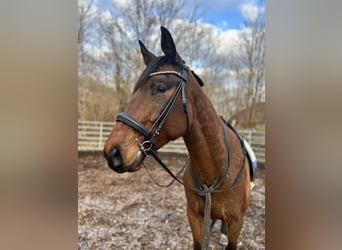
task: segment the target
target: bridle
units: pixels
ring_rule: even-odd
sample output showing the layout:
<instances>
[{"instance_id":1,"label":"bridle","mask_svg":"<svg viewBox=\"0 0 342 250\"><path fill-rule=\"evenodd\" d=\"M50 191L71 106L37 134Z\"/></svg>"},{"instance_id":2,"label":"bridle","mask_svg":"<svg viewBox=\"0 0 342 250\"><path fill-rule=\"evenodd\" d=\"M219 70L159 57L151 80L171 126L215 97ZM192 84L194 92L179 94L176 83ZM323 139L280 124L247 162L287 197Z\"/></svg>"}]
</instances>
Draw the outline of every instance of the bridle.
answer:
<instances>
[{"instance_id":1,"label":"bridle","mask_svg":"<svg viewBox=\"0 0 342 250\"><path fill-rule=\"evenodd\" d=\"M136 141L140 149L136 157L135 163L130 168L130 170L134 169L141 158L141 152L146 156L152 156L164 169L168 173L178 182L184 185L184 183L178 178L178 174L176 175L165 165L158 155L155 141L163 127L167 118L175 104L177 98L181 93L182 99L183 110L185 114L187 123L187 129L189 129L189 119L187 107L187 102L185 92L185 88L188 78L189 66L183 65L183 70L182 74L176 71L159 71L148 74L148 77L159 75L175 75L181 79L175 90L153 123L150 129L148 129L139 121L127 113L123 112L118 114L116 121L120 121L141 133L144 137L144 141L142 143L137 137ZM243 172L243 167L246 155L246 150L242 139L238 132L229 124L226 124L222 119L223 127L227 125L237 134L241 143L244 157L242 166L240 171L233 183L229 188L221 190L217 190L217 186L223 181L224 177L228 178L228 171L230 159L230 142L229 135L224 128L224 133L226 148L226 159L224 163L223 171L217 176L212 184L206 188L190 165L190 171L196 187L195 191L200 195L204 196L208 193L219 192L223 192L235 187L240 180Z\"/></svg>"},{"instance_id":2,"label":"bridle","mask_svg":"<svg viewBox=\"0 0 342 250\"><path fill-rule=\"evenodd\" d=\"M137 137L136 141L138 145L140 150L137 156L137 158L139 157L141 152L147 156L150 155L174 178L179 182L178 178L163 164L161 160L158 156L155 141L162 129L164 125L166 120L175 104L177 98L181 93L182 97L183 112L185 113L187 125L187 129L189 129L189 119L187 107L187 101L185 91L185 86L187 82L189 67L183 64L183 70L182 74L176 71L161 71L150 73L148 77L152 77L158 75L175 75L181 79L175 90L163 108L158 116L152 124L151 128L147 129L142 123L127 113L125 112L119 113L115 121L120 121L136 130L141 133L144 137L144 141L142 143Z\"/></svg>"},{"instance_id":3,"label":"bridle","mask_svg":"<svg viewBox=\"0 0 342 250\"><path fill-rule=\"evenodd\" d=\"M148 129L139 121L127 113L123 112L118 114L116 121L120 121L141 133L144 137L144 141L142 143L137 137L136 141L140 149L133 164L129 170L133 170L141 158L141 152L146 156L152 156L164 169L175 180L185 186L183 182L178 178L178 174L175 175L164 163L158 156L155 140L158 136L164 125L167 118L175 104L177 98L181 93L182 99L183 110L185 114L187 123L187 129L189 129L189 119L187 107L187 102L185 92L185 88L188 78L189 66L183 65L183 70L182 74L176 71L159 71L148 74L148 77L159 75L175 75L181 79L175 90L153 123L150 129ZM202 183L190 164L190 170L196 189L192 189L200 195L204 196L209 193L220 192L225 192L235 187L241 179L243 171L242 171L246 156L246 149L244 145L242 137L239 134L230 124L222 120L223 127L229 126L238 137L242 146L243 156L243 160L241 168L236 178L229 188L223 189L217 189L217 186L223 181L224 177L228 178L228 170L230 163L230 142L229 135L224 128L224 135L226 147L226 159L224 163L223 171L217 176L212 184L208 188Z\"/></svg>"}]
</instances>

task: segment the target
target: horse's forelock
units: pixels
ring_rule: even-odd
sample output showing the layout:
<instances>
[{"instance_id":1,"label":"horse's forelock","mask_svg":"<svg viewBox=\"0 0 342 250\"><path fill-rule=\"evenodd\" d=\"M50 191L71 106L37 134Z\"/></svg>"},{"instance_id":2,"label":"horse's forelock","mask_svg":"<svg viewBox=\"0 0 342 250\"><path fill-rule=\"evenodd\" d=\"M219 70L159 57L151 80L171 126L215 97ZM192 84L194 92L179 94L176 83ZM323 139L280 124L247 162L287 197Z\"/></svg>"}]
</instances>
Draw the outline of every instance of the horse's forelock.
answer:
<instances>
[{"instance_id":1,"label":"horse's forelock","mask_svg":"<svg viewBox=\"0 0 342 250\"><path fill-rule=\"evenodd\" d=\"M165 56L161 56L153 59L146 67L139 78L137 83L135 87L134 88L134 92L145 82L151 73L155 72L158 68L159 67L167 62L167 58Z\"/></svg>"},{"instance_id":2,"label":"horse's forelock","mask_svg":"<svg viewBox=\"0 0 342 250\"><path fill-rule=\"evenodd\" d=\"M150 74L154 72L161 66L165 64L169 63L169 58L165 56L161 56L153 59L146 67L139 78L133 92L134 92L139 88L141 87L143 83L147 80ZM204 86L204 82L203 81L195 72L191 70L191 71L195 77L198 83L201 87Z\"/></svg>"}]
</instances>

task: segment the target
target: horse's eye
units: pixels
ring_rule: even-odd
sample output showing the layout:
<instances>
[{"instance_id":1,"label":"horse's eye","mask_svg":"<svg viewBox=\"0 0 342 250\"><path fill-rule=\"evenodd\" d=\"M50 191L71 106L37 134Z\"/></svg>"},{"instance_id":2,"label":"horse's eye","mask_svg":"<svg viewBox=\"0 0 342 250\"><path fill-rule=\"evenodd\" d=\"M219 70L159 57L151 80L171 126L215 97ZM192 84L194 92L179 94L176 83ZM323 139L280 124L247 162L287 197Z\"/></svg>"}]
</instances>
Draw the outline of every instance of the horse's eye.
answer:
<instances>
[{"instance_id":1,"label":"horse's eye","mask_svg":"<svg viewBox=\"0 0 342 250\"><path fill-rule=\"evenodd\" d=\"M157 87L156 91L159 93L163 93L167 90L166 86L161 85Z\"/></svg>"},{"instance_id":2,"label":"horse's eye","mask_svg":"<svg viewBox=\"0 0 342 250\"><path fill-rule=\"evenodd\" d=\"M156 83L158 84L154 84L154 86L152 88L152 95L159 94L166 92L168 89L169 88L167 84L163 83Z\"/></svg>"}]
</instances>

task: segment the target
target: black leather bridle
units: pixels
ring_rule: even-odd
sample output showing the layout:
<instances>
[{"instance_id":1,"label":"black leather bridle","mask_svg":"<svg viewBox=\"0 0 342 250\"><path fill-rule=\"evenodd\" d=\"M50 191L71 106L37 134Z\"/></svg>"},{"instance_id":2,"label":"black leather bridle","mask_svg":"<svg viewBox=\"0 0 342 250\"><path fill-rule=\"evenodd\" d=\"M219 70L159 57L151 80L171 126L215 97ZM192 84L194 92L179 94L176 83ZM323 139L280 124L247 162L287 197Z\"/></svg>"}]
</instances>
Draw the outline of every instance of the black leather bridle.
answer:
<instances>
[{"instance_id":1,"label":"black leather bridle","mask_svg":"<svg viewBox=\"0 0 342 250\"><path fill-rule=\"evenodd\" d=\"M146 155L150 155L174 178L179 181L177 177L170 171L160 159L157 154L157 148L156 150L155 140L158 136L164 125L167 118L175 104L177 98L181 93L182 97L182 101L183 109L186 117L187 127L188 130L189 126L189 120L187 107L187 103L185 91L185 86L187 82L188 73L189 69L186 65L183 65L183 70L182 74L176 71L160 71L151 73L148 77L151 77L157 75L175 75L180 78L180 81L171 97L169 99L158 116L153 123L153 125L149 129L145 127L142 123L127 113L123 112L118 114L116 121L122 122L127 125L139 132L144 136L144 140L142 143L137 137L136 141L139 146L140 151Z\"/></svg>"}]
</instances>

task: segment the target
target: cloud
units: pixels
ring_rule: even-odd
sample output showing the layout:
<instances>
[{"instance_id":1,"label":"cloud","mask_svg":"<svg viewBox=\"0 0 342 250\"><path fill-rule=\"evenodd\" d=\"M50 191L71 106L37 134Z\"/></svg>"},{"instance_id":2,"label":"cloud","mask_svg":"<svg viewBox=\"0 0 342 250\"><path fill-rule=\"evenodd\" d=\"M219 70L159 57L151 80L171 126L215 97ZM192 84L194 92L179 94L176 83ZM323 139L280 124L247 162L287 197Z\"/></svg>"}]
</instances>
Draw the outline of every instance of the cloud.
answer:
<instances>
[{"instance_id":1,"label":"cloud","mask_svg":"<svg viewBox=\"0 0 342 250\"><path fill-rule=\"evenodd\" d=\"M226 30L229 26L229 24L227 20L224 20L220 21L218 24L217 22L217 26L223 30Z\"/></svg>"},{"instance_id":2,"label":"cloud","mask_svg":"<svg viewBox=\"0 0 342 250\"><path fill-rule=\"evenodd\" d=\"M90 5L91 1L87 0L79 0L78 3L78 8L84 10L88 9L89 8L87 15L92 16L96 15L96 12L97 14L99 10L97 5L95 4L97 3L94 3Z\"/></svg>"},{"instance_id":3,"label":"cloud","mask_svg":"<svg viewBox=\"0 0 342 250\"><path fill-rule=\"evenodd\" d=\"M204 20L198 20L194 23L191 23L187 20L179 18L174 18L171 26L186 25L193 25L199 28L200 25L203 29L207 29L211 33L213 38L212 43L208 46L212 46L215 50L212 56L220 59L224 58L228 58L232 55L236 56L240 53L241 35L244 31L243 29L225 29L228 25L226 20L221 21L220 25L208 23ZM112 50L104 39L100 39L100 41L96 41L96 36L94 41L90 41L85 46L85 51L89 54L100 60L105 57ZM156 49L152 43L148 44L148 41L143 41L152 51L158 54L160 49L159 43L160 37L159 27L150 35L151 41L158 41ZM126 32L127 38L137 37L134 31L126 26L122 18L118 18L118 21ZM110 23L112 19L112 13L108 10L104 9L99 16L104 23ZM241 5L241 11L247 14L252 15L253 6L258 7L251 2L247 2ZM106 0L123 4L127 4L127 1L119 0ZM204 66L200 64L198 65L192 65L199 67ZM196 70L201 71L201 68Z\"/></svg>"},{"instance_id":4,"label":"cloud","mask_svg":"<svg viewBox=\"0 0 342 250\"><path fill-rule=\"evenodd\" d=\"M105 23L109 23L111 22L113 18L111 12L109 10L105 10L101 12L100 11L99 17L101 21L101 22Z\"/></svg>"},{"instance_id":5,"label":"cloud","mask_svg":"<svg viewBox=\"0 0 342 250\"><path fill-rule=\"evenodd\" d=\"M239 8L241 12L242 16L248 20L253 21L257 19L259 12L260 14L261 8L255 3L257 2L253 0L244 3L239 6Z\"/></svg>"},{"instance_id":6,"label":"cloud","mask_svg":"<svg viewBox=\"0 0 342 250\"><path fill-rule=\"evenodd\" d=\"M125 0L112 0L112 1L114 4L115 5L119 7L127 7L129 3L129 1Z\"/></svg>"},{"instance_id":7,"label":"cloud","mask_svg":"<svg viewBox=\"0 0 342 250\"><path fill-rule=\"evenodd\" d=\"M242 30L238 29L230 29L224 30L219 26L204 22L199 22L195 25L200 25L204 27L204 28L208 28L211 29L212 35L213 33L215 37L214 44L216 41L216 44L211 45L216 47L216 52L218 55L222 55L226 56L229 55L235 51L237 51L239 45L241 40L241 36Z\"/></svg>"},{"instance_id":8,"label":"cloud","mask_svg":"<svg viewBox=\"0 0 342 250\"><path fill-rule=\"evenodd\" d=\"M242 29L231 29L223 30L221 26L216 25L203 21L199 21L194 24L189 23L187 20L181 19L176 19L175 22L179 22L183 25L194 25L199 28L201 27L205 30L207 30L216 38L212 40L213 44L210 45L216 48L216 54L219 55L228 56L237 51L238 47L241 42L241 35L243 31Z\"/></svg>"},{"instance_id":9,"label":"cloud","mask_svg":"<svg viewBox=\"0 0 342 250\"><path fill-rule=\"evenodd\" d=\"M238 47L240 43L241 39L241 30L231 29L224 31L219 33L219 38L220 38L222 42L218 49L217 49L219 53L226 55L228 55L238 50Z\"/></svg>"},{"instance_id":10,"label":"cloud","mask_svg":"<svg viewBox=\"0 0 342 250\"><path fill-rule=\"evenodd\" d=\"M99 59L104 58L105 55L112 52L111 48L106 44L102 44L101 46L95 46L92 44L88 43L84 45L84 51L88 54L93 56L94 58Z\"/></svg>"}]
</instances>

